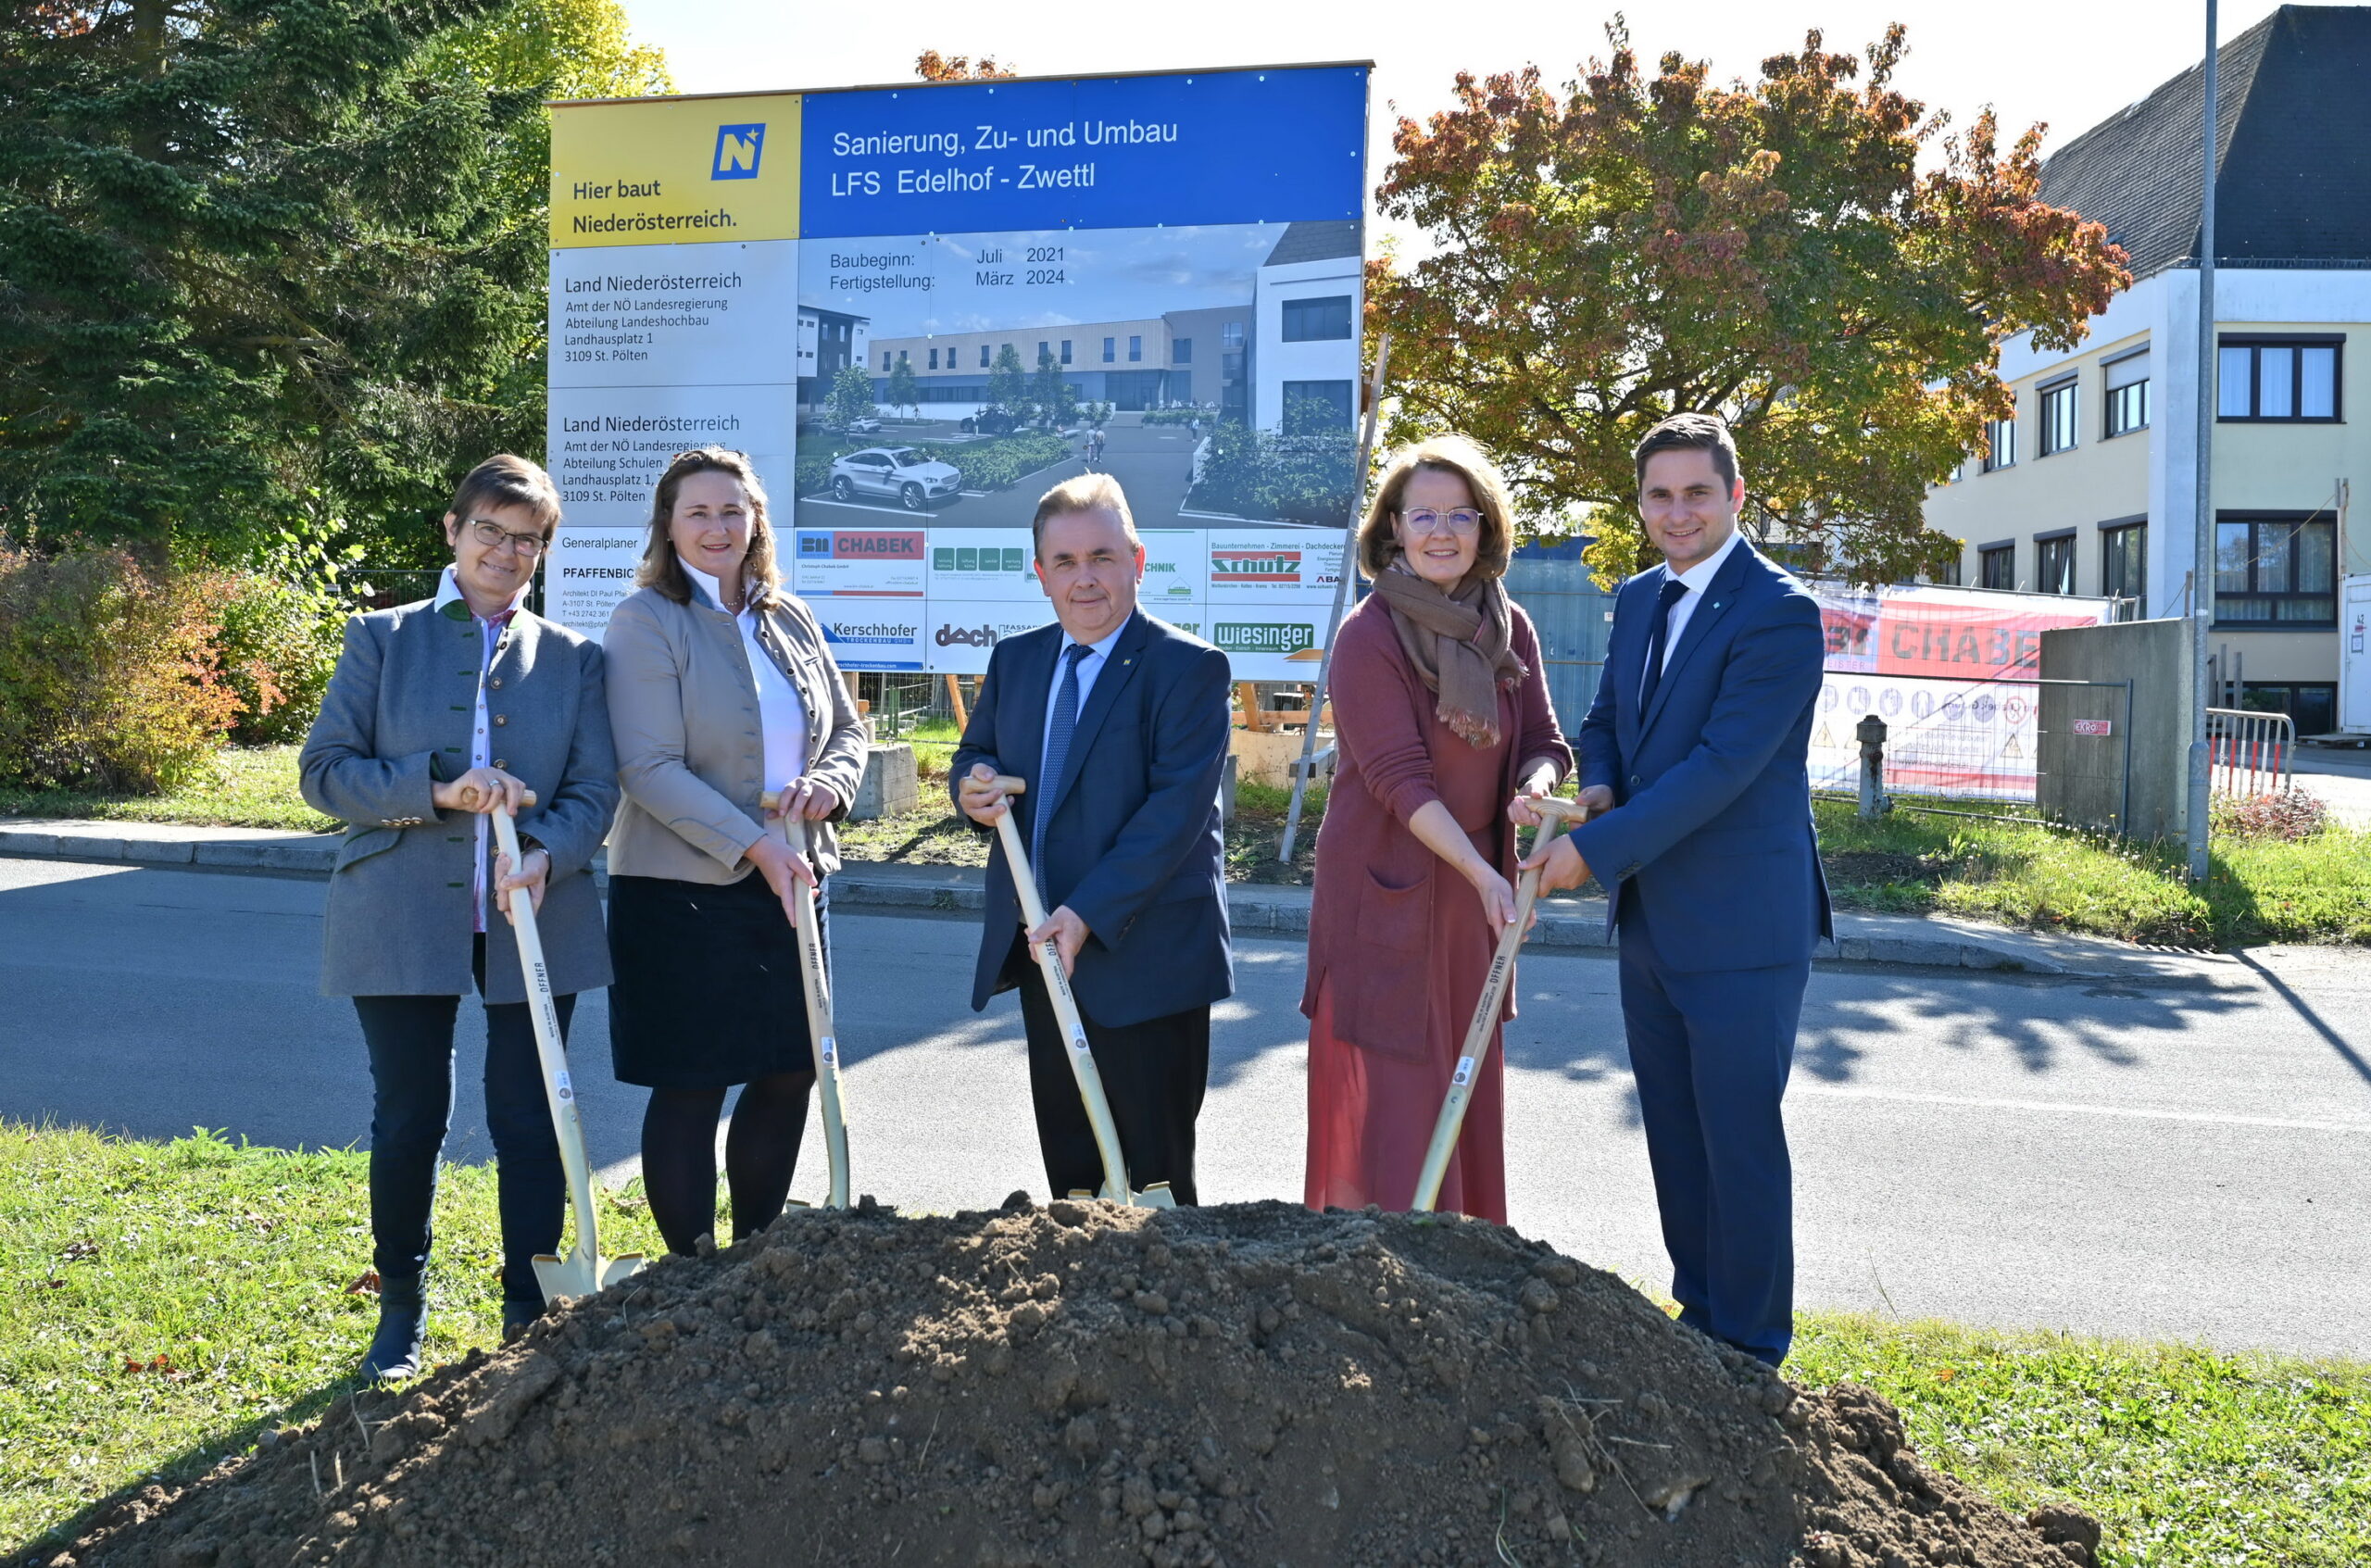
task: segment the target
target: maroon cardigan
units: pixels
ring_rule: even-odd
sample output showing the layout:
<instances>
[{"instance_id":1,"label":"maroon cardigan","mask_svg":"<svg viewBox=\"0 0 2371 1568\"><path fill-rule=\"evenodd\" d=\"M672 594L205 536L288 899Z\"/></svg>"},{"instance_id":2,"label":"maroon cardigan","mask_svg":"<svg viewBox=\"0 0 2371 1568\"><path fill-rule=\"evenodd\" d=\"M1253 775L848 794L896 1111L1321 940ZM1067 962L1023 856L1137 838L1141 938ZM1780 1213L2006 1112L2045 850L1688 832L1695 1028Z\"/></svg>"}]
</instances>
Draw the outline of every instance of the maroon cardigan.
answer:
<instances>
[{"instance_id":1,"label":"maroon cardigan","mask_svg":"<svg viewBox=\"0 0 2371 1568\"><path fill-rule=\"evenodd\" d=\"M1427 947L1440 897L1476 901L1469 884L1410 831L1408 821L1425 803L1441 798L1436 785L1436 757L1458 765L1485 760L1436 717L1436 697L1420 678L1400 643L1382 596L1371 595L1342 622L1329 679L1337 745L1336 767L1318 839L1303 1013L1313 1017L1325 974L1338 962L1359 982L1336 990L1336 1032L1361 1046L1410 1059L1426 1053L1426 1006L1416 978L1429 966L1406 960ZM1512 647L1527 674L1511 692L1501 688L1498 786L1489 816L1459 823L1484 844L1524 774L1542 762L1553 764L1560 781L1571 772L1573 755L1551 709L1537 633L1522 608L1512 605ZM1499 868L1512 882L1519 860L1514 833L1497 833Z\"/></svg>"}]
</instances>

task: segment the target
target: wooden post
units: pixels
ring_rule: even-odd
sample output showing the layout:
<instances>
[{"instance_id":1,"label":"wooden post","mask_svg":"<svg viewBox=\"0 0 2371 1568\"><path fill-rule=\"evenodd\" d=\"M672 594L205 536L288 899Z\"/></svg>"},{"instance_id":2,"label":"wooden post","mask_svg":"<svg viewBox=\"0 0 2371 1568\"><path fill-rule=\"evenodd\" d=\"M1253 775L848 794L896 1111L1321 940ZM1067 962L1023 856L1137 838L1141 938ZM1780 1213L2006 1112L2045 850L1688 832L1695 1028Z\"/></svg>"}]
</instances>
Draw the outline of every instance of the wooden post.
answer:
<instances>
[{"instance_id":1,"label":"wooden post","mask_svg":"<svg viewBox=\"0 0 2371 1568\"><path fill-rule=\"evenodd\" d=\"M1243 710L1246 730L1263 733L1269 728L1261 708L1255 683L1248 681L1236 682L1236 689Z\"/></svg>"},{"instance_id":2,"label":"wooden post","mask_svg":"<svg viewBox=\"0 0 2371 1568\"><path fill-rule=\"evenodd\" d=\"M944 675L947 689L959 734L968 727L968 717L959 677L950 671Z\"/></svg>"}]
</instances>

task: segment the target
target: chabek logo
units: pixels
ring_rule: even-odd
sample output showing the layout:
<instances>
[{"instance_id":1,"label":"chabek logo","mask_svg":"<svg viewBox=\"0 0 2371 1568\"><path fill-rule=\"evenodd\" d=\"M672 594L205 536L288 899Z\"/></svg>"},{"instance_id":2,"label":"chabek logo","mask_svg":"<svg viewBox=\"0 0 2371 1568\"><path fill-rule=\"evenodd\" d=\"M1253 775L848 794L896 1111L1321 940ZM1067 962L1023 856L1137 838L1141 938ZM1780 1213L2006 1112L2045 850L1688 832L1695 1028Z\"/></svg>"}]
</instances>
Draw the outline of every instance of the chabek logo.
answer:
<instances>
[{"instance_id":1,"label":"chabek logo","mask_svg":"<svg viewBox=\"0 0 2371 1568\"><path fill-rule=\"evenodd\" d=\"M766 127L763 123L719 126L711 173L711 180L738 180L758 178Z\"/></svg>"},{"instance_id":2,"label":"chabek logo","mask_svg":"<svg viewBox=\"0 0 2371 1568\"><path fill-rule=\"evenodd\" d=\"M1269 583L1298 584L1301 582L1302 558L1299 550L1215 550L1211 557L1212 578L1231 583Z\"/></svg>"},{"instance_id":3,"label":"chabek logo","mask_svg":"<svg viewBox=\"0 0 2371 1568\"><path fill-rule=\"evenodd\" d=\"M1215 626L1215 644L1221 650L1231 653L1289 655L1311 648L1316 645L1313 624L1260 621L1236 623L1218 622Z\"/></svg>"}]
</instances>

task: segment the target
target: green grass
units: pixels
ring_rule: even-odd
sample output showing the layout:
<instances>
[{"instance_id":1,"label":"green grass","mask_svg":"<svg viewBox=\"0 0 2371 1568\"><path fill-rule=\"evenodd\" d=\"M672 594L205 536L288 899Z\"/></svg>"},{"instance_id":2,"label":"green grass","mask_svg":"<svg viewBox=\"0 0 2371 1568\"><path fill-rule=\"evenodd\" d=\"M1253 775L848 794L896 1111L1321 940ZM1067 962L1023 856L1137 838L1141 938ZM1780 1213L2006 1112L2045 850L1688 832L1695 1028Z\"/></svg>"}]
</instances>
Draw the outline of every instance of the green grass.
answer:
<instances>
[{"instance_id":1,"label":"green grass","mask_svg":"<svg viewBox=\"0 0 2371 1568\"><path fill-rule=\"evenodd\" d=\"M2039 930L2108 935L2139 942L2232 947L2272 942L2371 943L2371 834L2335 826L2306 841L2217 837L2208 885L2195 890L2186 883L2184 853L2179 845L2131 844L2022 822L1990 821L1899 809L1883 818L1863 822L1848 803L1822 799L1814 809L1832 893L1840 907L1896 913L1938 912Z\"/></svg>"},{"instance_id":2,"label":"green grass","mask_svg":"<svg viewBox=\"0 0 2371 1568\"><path fill-rule=\"evenodd\" d=\"M66 790L31 790L0 785L0 816L111 820L206 826L236 826L301 832L328 832L341 825L305 803L299 792L297 770L298 746L227 747L218 754L214 777L173 792L153 796L120 796Z\"/></svg>"},{"instance_id":3,"label":"green grass","mask_svg":"<svg viewBox=\"0 0 2371 1568\"><path fill-rule=\"evenodd\" d=\"M2107 1530L2102 1568L2343 1568L2371 1561L2371 1365L2220 1353L2192 1347L2102 1341L2056 1334L1985 1332L1936 1322L1897 1323L1856 1314L1803 1313L1788 1376L1812 1386L1850 1379L1868 1385L1901 1410L1913 1443L1927 1460L2020 1513L2043 1501L2068 1500L2101 1518Z\"/></svg>"},{"instance_id":4,"label":"green grass","mask_svg":"<svg viewBox=\"0 0 2371 1568\"><path fill-rule=\"evenodd\" d=\"M118 1488L159 1472L189 1475L251 1444L263 1426L320 1415L342 1397L376 1319L375 1301L345 1287L370 1267L366 1155L350 1151L295 1153L241 1147L204 1133L166 1145L0 1122L0 1559ZM448 1166L440 1187L431 1281L430 1355L441 1362L499 1341L498 1234L492 1168ZM662 1249L633 1186L604 1199L604 1250Z\"/></svg>"},{"instance_id":5,"label":"green grass","mask_svg":"<svg viewBox=\"0 0 2371 1568\"><path fill-rule=\"evenodd\" d=\"M120 1487L201 1473L272 1425L333 1413L376 1315L372 1302L345 1288L369 1263L364 1156L348 1150L297 1153L238 1147L206 1134L163 1145L0 1122L0 1557L15 1556ZM2107 1523L2107 1568L2336 1568L2371 1559L2371 1367L1825 1313L1804 1314L1788 1375L1802 1385L1864 1382L1901 1408L1914 1443L1930 1461L2019 1512L2043 1500L2072 1499ZM431 1360L448 1361L498 1338L497 1230L491 1170L448 1166L440 1191L431 1293ZM633 1187L604 1198L604 1249L659 1248Z\"/></svg>"}]
</instances>

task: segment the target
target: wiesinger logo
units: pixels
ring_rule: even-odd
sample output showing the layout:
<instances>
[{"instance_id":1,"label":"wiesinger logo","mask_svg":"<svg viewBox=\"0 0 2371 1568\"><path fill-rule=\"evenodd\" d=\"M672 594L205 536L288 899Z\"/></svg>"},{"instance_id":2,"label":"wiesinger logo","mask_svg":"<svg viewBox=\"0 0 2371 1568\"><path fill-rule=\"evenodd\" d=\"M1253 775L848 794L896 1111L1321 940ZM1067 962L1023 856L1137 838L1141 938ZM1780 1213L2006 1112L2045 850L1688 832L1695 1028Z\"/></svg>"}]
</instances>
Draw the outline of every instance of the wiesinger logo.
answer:
<instances>
[{"instance_id":1,"label":"wiesinger logo","mask_svg":"<svg viewBox=\"0 0 2371 1568\"><path fill-rule=\"evenodd\" d=\"M766 125L762 123L722 125L719 128L711 173L711 180L755 179L759 174Z\"/></svg>"},{"instance_id":2,"label":"wiesinger logo","mask_svg":"<svg viewBox=\"0 0 2371 1568\"><path fill-rule=\"evenodd\" d=\"M1260 622L1241 623L1218 622L1215 627L1215 645L1223 652L1287 655L1315 646L1314 627L1311 623Z\"/></svg>"}]
</instances>

